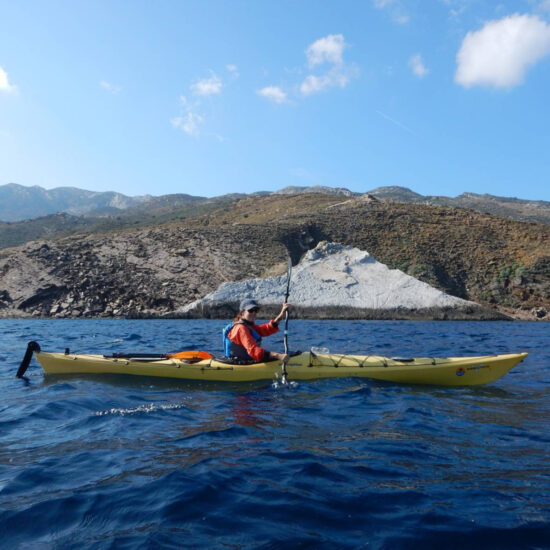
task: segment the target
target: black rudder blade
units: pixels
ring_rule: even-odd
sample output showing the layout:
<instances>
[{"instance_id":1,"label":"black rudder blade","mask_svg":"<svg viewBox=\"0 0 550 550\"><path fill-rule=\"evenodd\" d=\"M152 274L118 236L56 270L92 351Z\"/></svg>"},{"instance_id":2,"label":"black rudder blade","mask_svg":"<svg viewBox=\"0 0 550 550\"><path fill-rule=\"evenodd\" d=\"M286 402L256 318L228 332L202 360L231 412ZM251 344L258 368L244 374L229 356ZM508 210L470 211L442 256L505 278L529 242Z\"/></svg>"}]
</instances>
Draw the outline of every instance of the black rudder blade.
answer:
<instances>
[{"instance_id":1,"label":"black rudder blade","mask_svg":"<svg viewBox=\"0 0 550 550\"><path fill-rule=\"evenodd\" d=\"M34 352L40 352L40 347L38 343L34 341L29 341L24 357L19 367L17 373L15 377L22 378L26 371L29 365L32 358Z\"/></svg>"}]
</instances>

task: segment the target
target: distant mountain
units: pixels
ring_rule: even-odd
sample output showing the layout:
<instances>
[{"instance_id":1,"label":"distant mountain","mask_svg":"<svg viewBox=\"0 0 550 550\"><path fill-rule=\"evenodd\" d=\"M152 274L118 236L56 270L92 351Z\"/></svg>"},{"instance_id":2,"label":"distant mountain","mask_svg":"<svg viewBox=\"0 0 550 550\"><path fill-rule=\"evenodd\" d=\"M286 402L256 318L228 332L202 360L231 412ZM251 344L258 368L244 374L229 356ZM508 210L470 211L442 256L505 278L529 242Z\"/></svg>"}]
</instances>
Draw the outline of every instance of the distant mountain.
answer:
<instances>
[{"instance_id":1,"label":"distant mountain","mask_svg":"<svg viewBox=\"0 0 550 550\"><path fill-rule=\"evenodd\" d=\"M514 198L500 197L487 194L464 193L455 198L451 199L444 197L427 197L430 199L434 199L431 204L441 204L471 209L476 211L514 219L521 221L550 224L550 202L546 201L536 201ZM438 203L438 199L443 201Z\"/></svg>"},{"instance_id":2,"label":"distant mountain","mask_svg":"<svg viewBox=\"0 0 550 550\"><path fill-rule=\"evenodd\" d=\"M421 203L425 201L425 197L407 188L399 186L386 186L375 188L367 193L380 199L392 200L396 202L417 203Z\"/></svg>"},{"instance_id":3,"label":"distant mountain","mask_svg":"<svg viewBox=\"0 0 550 550\"><path fill-rule=\"evenodd\" d=\"M326 186L316 185L314 186L288 186L273 193L274 194L283 194L287 195L292 194L315 193L351 197L358 196L362 193L356 193L344 188L335 188Z\"/></svg>"},{"instance_id":4,"label":"distant mountain","mask_svg":"<svg viewBox=\"0 0 550 550\"><path fill-rule=\"evenodd\" d=\"M487 214L514 219L519 221L550 224L550 202L544 201L536 201L514 198L501 197L488 194L479 194L467 192L456 197L436 196L424 196L414 192L407 188L396 186L380 187L368 192L379 199L412 204L423 204L464 208Z\"/></svg>"},{"instance_id":5,"label":"distant mountain","mask_svg":"<svg viewBox=\"0 0 550 550\"><path fill-rule=\"evenodd\" d=\"M140 203L126 207L125 209L124 215L132 215L141 212L152 212L158 215L165 212L190 205L207 200L205 197L194 196L186 194L169 194L153 197L148 195L146 200Z\"/></svg>"},{"instance_id":6,"label":"distant mountain","mask_svg":"<svg viewBox=\"0 0 550 550\"><path fill-rule=\"evenodd\" d=\"M61 237L77 233L82 234L89 234L140 227L149 226L199 217L235 201L236 198L219 197L212 199L205 199L182 194L153 197L146 202L124 209L114 209L90 212L86 215L77 216L63 212L40 217L11 222L0 222L0 249L16 246L36 239Z\"/></svg>"},{"instance_id":7,"label":"distant mountain","mask_svg":"<svg viewBox=\"0 0 550 550\"><path fill-rule=\"evenodd\" d=\"M172 194L155 197L148 197L147 201L123 209L105 208L77 216L63 212L17 221L0 221L0 249L16 246L30 241L45 238L54 238L76 234L92 234L138 227L155 226L171 222L194 219L220 209L226 209L230 205L249 196L244 194L232 194L211 198L197 197L184 194ZM264 196L257 193L256 197Z\"/></svg>"},{"instance_id":8,"label":"distant mountain","mask_svg":"<svg viewBox=\"0 0 550 550\"><path fill-rule=\"evenodd\" d=\"M26 187L15 183L0 186L0 221L17 221L44 216L61 212L66 212L73 215L92 214L96 215L128 208L150 200L150 196L130 197L114 192L96 192L70 187L61 187L47 190L39 186Z\"/></svg>"},{"instance_id":9,"label":"distant mountain","mask_svg":"<svg viewBox=\"0 0 550 550\"><path fill-rule=\"evenodd\" d=\"M526 222L550 224L550 202L501 197L486 194L464 193L456 197L436 196L425 196L401 186L391 186L379 187L362 194L353 192L345 188L335 188L319 185L307 187L289 186L274 192L261 191L249 194L234 193L208 198L180 193L167 195L130 197L114 192L96 192L66 187L46 190L38 186L26 187L15 184L0 186L0 249L9 243L20 244L29 240L22 237L14 239L3 233L4 229L15 236L18 228L2 226L1 222L11 223L42 218L33 228L27 226L24 231L39 237L41 227L44 234L70 231L70 225L84 229L85 225L94 227L125 224L135 226L193 217L204 214L222 205L228 205L249 198L308 194L317 197L339 197L355 200L375 199L395 202L464 208ZM89 220L73 220L48 217L61 212L84 217ZM104 223L98 220L105 217Z\"/></svg>"}]
</instances>

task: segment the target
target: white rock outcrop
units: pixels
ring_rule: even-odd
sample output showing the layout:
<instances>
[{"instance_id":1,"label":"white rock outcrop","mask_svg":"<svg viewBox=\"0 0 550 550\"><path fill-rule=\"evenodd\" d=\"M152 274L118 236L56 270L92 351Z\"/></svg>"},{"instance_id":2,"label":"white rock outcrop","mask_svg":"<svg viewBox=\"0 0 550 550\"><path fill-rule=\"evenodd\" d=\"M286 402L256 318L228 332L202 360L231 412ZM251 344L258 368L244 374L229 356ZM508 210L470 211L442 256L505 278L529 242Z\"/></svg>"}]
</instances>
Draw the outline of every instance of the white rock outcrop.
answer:
<instances>
[{"instance_id":1,"label":"white rock outcrop","mask_svg":"<svg viewBox=\"0 0 550 550\"><path fill-rule=\"evenodd\" d=\"M366 251L336 243L321 242L315 249L308 251L298 265L293 268L289 300L295 307L310 308L356 308L364 310L399 310L454 309L479 308L479 305L447 294L396 269L391 269L379 262ZM200 310L204 311L219 304L234 304L246 297L252 297L263 305L280 305L285 294L287 274L277 277L224 283L214 292L184 307L180 312L185 313Z\"/></svg>"}]
</instances>

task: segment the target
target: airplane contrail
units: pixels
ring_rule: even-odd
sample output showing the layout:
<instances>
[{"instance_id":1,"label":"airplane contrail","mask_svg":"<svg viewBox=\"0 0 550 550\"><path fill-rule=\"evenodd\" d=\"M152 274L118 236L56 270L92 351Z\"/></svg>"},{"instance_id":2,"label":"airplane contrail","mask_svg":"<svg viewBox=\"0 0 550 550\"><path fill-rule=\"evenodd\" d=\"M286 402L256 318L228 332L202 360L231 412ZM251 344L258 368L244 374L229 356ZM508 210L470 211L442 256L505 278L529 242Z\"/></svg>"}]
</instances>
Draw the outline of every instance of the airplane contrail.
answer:
<instances>
[{"instance_id":1,"label":"airplane contrail","mask_svg":"<svg viewBox=\"0 0 550 550\"><path fill-rule=\"evenodd\" d=\"M413 135L417 135L413 131L406 126L399 122L393 119L387 115L378 110L374 111L381 116L399 127Z\"/></svg>"}]
</instances>

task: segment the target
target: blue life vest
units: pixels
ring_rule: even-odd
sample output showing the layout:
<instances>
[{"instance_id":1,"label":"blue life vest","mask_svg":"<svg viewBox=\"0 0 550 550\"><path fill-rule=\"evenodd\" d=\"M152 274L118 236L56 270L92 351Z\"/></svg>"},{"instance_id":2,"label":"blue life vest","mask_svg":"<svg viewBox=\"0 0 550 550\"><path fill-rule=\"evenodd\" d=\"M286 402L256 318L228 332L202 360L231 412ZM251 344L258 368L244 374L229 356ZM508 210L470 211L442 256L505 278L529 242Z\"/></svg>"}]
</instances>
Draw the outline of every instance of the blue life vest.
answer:
<instances>
[{"instance_id":1,"label":"blue life vest","mask_svg":"<svg viewBox=\"0 0 550 550\"><path fill-rule=\"evenodd\" d=\"M233 342L229 339L228 335L232 328L237 324L244 324L250 331L258 346L261 344L261 336L249 324L242 321L228 324L223 330L223 339L224 353L226 357L233 357L245 360L252 360L252 359L244 347Z\"/></svg>"}]
</instances>

